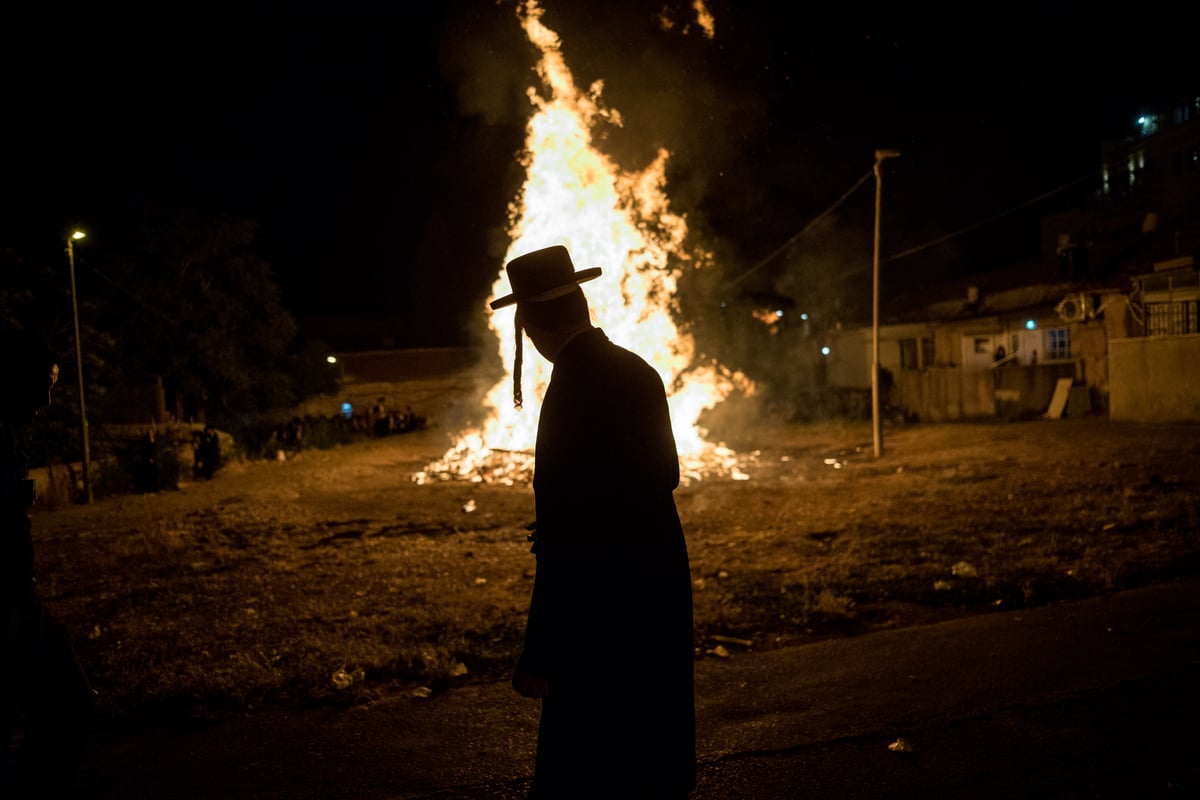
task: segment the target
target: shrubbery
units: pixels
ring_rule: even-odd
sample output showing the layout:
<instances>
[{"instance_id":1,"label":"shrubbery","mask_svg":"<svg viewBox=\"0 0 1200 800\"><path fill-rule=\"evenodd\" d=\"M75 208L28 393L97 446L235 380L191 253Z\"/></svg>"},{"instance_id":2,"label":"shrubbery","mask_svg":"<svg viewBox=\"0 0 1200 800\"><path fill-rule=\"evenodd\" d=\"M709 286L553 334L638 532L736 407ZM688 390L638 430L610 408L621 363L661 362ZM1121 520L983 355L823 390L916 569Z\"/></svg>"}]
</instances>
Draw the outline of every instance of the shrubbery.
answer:
<instances>
[{"instance_id":1,"label":"shrubbery","mask_svg":"<svg viewBox=\"0 0 1200 800\"><path fill-rule=\"evenodd\" d=\"M286 422L275 423L259 418L244 420L230 432L234 439L236 452L239 456L249 460L275 459L281 451L288 457L306 449L330 449L337 446L363 440L367 436L342 417L316 417L307 415L303 417L294 417Z\"/></svg>"},{"instance_id":2,"label":"shrubbery","mask_svg":"<svg viewBox=\"0 0 1200 800\"><path fill-rule=\"evenodd\" d=\"M96 498L123 494L146 493L177 489L184 469L179 450L186 444L173 435L148 434L142 437L117 446L111 459L96 462L96 473L93 480L93 493Z\"/></svg>"}]
</instances>

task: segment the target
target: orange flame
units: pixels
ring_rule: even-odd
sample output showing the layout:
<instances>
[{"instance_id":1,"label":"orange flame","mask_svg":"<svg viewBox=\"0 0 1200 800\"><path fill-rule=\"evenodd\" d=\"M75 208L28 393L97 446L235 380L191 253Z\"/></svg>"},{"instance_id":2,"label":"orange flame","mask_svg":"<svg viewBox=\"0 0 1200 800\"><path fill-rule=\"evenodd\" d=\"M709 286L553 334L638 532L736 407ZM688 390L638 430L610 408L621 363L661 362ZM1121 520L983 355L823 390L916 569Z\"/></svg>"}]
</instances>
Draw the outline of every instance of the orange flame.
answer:
<instances>
[{"instance_id":1,"label":"orange flame","mask_svg":"<svg viewBox=\"0 0 1200 800\"><path fill-rule=\"evenodd\" d=\"M751 310L752 317L758 320L766 325L771 335L776 335L779 331L779 323L781 318L776 310L764 308Z\"/></svg>"},{"instance_id":2,"label":"orange flame","mask_svg":"<svg viewBox=\"0 0 1200 800\"><path fill-rule=\"evenodd\" d=\"M542 23L542 11L535 0L530 0L517 12L524 31L541 54L537 67L546 95L531 87L526 91L535 111L527 125L526 147L521 161L527 176L520 196L509 205L511 242L504 263L521 254L557 243L568 247L577 268L601 266L603 274L584 287L596 323L614 342L639 354L658 370L668 388L668 401L685 481L718 469L743 479L734 452L706 441L697 419L735 391L753 392L753 383L713 362L698 365L693 338L675 327L676 288L682 269L673 263L701 269L712 264L712 254L686 245L688 229L685 217L671 211L664 189L668 151L660 149L655 160L640 171L623 170L594 146L592 130L601 123L621 125L620 115L601 101L602 81L581 92L564 60L558 35ZM504 309L489 317L506 374L485 396L488 416L481 430L462 433L442 459L414 477L420 483L432 477L511 483L530 476L540 400L549 382L551 367L529 347L523 370L524 409L516 410L512 403L515 332L512 310ZM512 291L502 268L493 286L490 300Z\"/></svg>"}]
</instances>

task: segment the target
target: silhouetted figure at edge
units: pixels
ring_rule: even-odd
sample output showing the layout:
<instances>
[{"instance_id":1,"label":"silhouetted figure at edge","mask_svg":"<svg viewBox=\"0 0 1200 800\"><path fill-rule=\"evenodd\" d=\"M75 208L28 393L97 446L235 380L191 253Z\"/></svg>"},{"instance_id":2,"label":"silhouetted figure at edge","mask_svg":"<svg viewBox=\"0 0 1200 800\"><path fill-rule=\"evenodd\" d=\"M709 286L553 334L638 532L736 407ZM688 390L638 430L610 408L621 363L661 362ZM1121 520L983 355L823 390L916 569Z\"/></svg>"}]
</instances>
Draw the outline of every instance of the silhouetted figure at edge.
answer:
<instances>
[{"instance_id":1,"label":"silhouetted figure at edge","mask_svg":"<svg viewBox=\"0 0 1200 800\"><path fill-rule=\"evenodd\" d=\"M68 797L88 742L94 701L92 689L63 627L53 619L37 594L30 512L34 501L34 490L20 446L20 432L48 402L58 375L58 357L44 343L26 332L0 331L0 458L0 595L3 599L4 637L0 663L0 711L4 727L0 797L11 799L31 797Z\"/></svg>"},{"instance_id":2,"label":"silhouetted figure at edge","mask_svg":"<svg viewBox=\"0 0 1200 800\"><path fill-rule=\"evenodd\" d=\"M696 780L692 596L688 551L672 494L679 482L679 465L662 378L644 359L616 345L591 324L587 300L578 284L599 276L599 267L575 271L567 249L556 245L513 259L506 267L514 293L491 302L493 310L516 303L515 404L521 406L522 328L542 356L555 365L538 420L533 484L537 517L533 537L537 566L522 654L511 683L522 696L542 699L535 769L530 799L629 798L686 799Z\"/></svg>"}]
</instances>

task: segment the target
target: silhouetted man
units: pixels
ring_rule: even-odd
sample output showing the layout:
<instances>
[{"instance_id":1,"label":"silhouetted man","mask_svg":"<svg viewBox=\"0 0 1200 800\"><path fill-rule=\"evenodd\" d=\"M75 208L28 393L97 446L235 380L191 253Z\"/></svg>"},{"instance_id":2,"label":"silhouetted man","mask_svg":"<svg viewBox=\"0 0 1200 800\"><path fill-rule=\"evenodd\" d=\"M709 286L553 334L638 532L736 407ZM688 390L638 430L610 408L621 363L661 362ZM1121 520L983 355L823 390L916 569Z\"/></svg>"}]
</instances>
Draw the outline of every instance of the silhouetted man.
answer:
<instances>
[{"instance_id":1,"label":"silhouetted man","mask_svg":"<svg viewBox=\"0 0 1200 800\"><path fill-rule=\"evenodd\" d=\"M57 355L33 335L20 331L0 330L0 515L0 597L3 603L4 636L0 662L0 714L4 727L0 798L64 797L75 778L88 741L94 694L64 630L51 616L37 595L30 513L35 493L20 447L20 432L48 402L59 371Z\"/></svg>"},{"instance_id":2,"label":"silhouetted man","mask_svg":"<svg viewBox=\"0 0 1200 800\"><path fill-rule=\"evenodd\" d=\"M691 578L686 543L672 494L679 482L679 466L662 377L639 356L612 343L601 329L592 326L587 302L578 284L599 276L599 267L576 272L566 248L556 245L513 259L506 268L514 293L491 302L493 310L516 303L517 342L514 399L520 406L521 329L554 368L541 408L536 442L534 487L537 520L534 540L537 568L522 653L512 686L524 696L543 700L531 799L573 800L577 798L686 798L695 784L695 736Z\"/></svg>"}]
</instances>

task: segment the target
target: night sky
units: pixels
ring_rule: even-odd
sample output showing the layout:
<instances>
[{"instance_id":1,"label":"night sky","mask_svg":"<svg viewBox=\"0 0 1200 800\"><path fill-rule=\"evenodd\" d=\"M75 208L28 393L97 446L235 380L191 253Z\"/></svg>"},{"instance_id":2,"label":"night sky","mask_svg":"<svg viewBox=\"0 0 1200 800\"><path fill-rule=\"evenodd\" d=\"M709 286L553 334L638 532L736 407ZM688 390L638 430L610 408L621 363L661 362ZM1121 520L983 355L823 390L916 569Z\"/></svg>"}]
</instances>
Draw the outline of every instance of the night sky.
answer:
<instances>
[{"instance_id":1,"label":"night sky","mask_svg":"<svg viewBox=\"0 0 1200 800\"><path fill-rule=\"evenodd\" d=\"M417 344L451 343L466 318L479 313L506 250L507 205L524 177L516 160L530 108L524 89L534 81L535 50L524 40L510 0L452 0L375 6L342 4L322 14L211 11L192 19L135 17L41 23L10 19L0 30L4 62L4 198L0 243L33 260L62 259L63 238L73 225L88 229L86 260L99 271L121 244L105 232L124 230L139 207L169 205L258 221L259 243L294 314L394 314L408 317L427 332ZM1144 3L1116 14L1063 3L1007 4L957 17L892 6L886 16L864 10L812 13L763 2L711 2L716 37L701 36L690 2L622 0L591 5L544 0L546 25L557 31L578 85L603 78L606 103L622 112L626 126L610 143L619 161L639 169L659 145L673 152L667 193L723 255L730 276L750 269L824 211L872 167L875 148L897 148L903 156L887 163L884 255L915 247L1065 185L1097 168L1100 139L1128 133L1138 110L1196 90L1197 61L1186 25ZM847 236L868 237L874 190L869 181L838 211ZM949 243L951 258L970 252L968 243ZM766 269L757 288L772 288Z\"/></svg>"}]
</instances>

